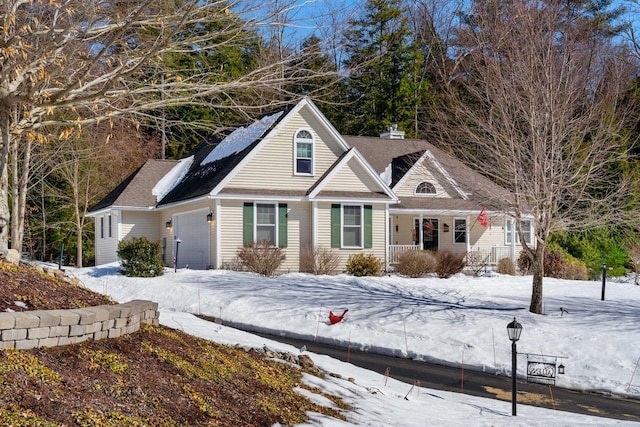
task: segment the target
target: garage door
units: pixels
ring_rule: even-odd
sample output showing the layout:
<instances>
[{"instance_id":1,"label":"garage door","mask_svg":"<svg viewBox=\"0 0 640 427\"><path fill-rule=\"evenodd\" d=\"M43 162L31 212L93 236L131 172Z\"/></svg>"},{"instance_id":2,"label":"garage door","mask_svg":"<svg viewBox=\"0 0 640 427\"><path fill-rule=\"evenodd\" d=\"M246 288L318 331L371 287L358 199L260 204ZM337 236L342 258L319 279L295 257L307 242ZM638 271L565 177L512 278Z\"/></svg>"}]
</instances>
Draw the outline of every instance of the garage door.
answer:
<instances>
[{"instance_id":1,"label":"garage door","mask_svg":"<svg viewBox=\"0 0 640 427\"><path fill-rule=\"evenodd\" d=\"M202 269L208 269L210 265L210 226L206 219L208 211L204 210L174 216L174 236L180 240L177 263L177 268ZM174 254L176 242L174 239Z\"/></svg>"}]
</instances>

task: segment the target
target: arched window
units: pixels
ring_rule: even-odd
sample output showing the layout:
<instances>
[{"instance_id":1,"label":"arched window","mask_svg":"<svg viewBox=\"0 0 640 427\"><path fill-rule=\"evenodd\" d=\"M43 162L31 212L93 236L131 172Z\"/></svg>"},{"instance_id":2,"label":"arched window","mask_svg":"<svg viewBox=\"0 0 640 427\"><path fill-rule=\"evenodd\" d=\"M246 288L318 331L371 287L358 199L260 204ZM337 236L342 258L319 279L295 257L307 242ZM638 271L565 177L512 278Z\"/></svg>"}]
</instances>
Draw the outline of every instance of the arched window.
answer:
<instances>
[{"instance_id":1,"label":"arched window","mask_svg":"<svg viewBox=\"0 0 640 427\"><path fill-rule=\"evenodd\" d=\"M428 182L422 182L416 187L415 194L436 194L436 190L434 185L432 183Z\"/></svg>"},{"instance_id":2,"label":"arched window","mask_svg":"<svg viewBox=\"0 0 640 427\"><path fill-rule=\"evenodd\" d=\"M298 174L313 175L313 137L308 130L300 130L296 133L294 143L295 141L295 173Z\"/></svg>"}]
</instances>

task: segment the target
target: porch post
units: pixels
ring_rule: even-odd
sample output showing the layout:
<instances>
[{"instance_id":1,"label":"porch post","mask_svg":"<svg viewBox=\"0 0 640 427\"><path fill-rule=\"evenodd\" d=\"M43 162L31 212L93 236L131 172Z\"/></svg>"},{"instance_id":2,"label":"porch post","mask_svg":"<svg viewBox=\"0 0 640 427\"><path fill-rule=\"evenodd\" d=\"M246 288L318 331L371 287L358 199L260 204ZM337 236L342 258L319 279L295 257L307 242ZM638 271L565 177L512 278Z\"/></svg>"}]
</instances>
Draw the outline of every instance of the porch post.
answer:
<instances>
[{"instance_id":1,"label":"porch post","mask_svg":"<svg viewBox=\"0 0 640 427\"><path fill-rule=\"evenodd\" d=\"M215 217L214 236L215 248L214 252L215 256L215 263L216 269L220 269L222 265L221 256L221 229L220 225L222 220L221 209L221 199L215 199Z\"/></svg>"},{"instance_id":2,"label":"porch post","mask_svg":"<svg viewBox=\"0 0 640 427\"><path fill-rule=\"evenodd\" d=\"M390 251L389 247L392 242L392 238L391 234L393 229L392 223L393 219L389 212L389 206L387 203L385 206L385 219L386 217L385 224L385 261L386 271L389 271L390 263Z\"/></svg>"},{"instance_id":3,"label":"porch post","mask_svg":"<svg viewBox=\"0 0 640 427\"><path fill-rule=\"evenodd\" d=\"M318 220L318 206L317 201L313 201L312 204L312 231L311 229L312 237L311 235L312 240L311 242L312 248L317 248L318 244L317 222Z\"/></svg>"},{"instance_id":4,"label":"porch post","mask_svg":"<svg viewBox=\"0 0 640 427\"><path fill-rule=\"evenodd\" d=\"M470 240L471 242L471 230L469 225L470 223L470 218L468 215L465 222L466 232L467 239L466 240L466 249L467 253L469 253L471 249Z\"/></svg>"},{"instance_id":5,"label":"porch post","mask_svg":"<svg viewBox=\"0 0 640 427\"><path fill-rule=\"evenodd\" d=\"M511 223L511 255L512 261L515 265L516 261L516 257L515 253L516 253L515 247L516 233L516 223L515 218L510 221Z\"/></svg>"},{"instance_id":6,"label":"porch post","mask_svg":"<svg viewBox=\"0 0 640 427\"><path fill-rule=\"evenodd\" d=\"M419 246L420 250L424 250L424 231L423 220L423 216L422 212L419 216Z\"/></svg>"}]
</instances>

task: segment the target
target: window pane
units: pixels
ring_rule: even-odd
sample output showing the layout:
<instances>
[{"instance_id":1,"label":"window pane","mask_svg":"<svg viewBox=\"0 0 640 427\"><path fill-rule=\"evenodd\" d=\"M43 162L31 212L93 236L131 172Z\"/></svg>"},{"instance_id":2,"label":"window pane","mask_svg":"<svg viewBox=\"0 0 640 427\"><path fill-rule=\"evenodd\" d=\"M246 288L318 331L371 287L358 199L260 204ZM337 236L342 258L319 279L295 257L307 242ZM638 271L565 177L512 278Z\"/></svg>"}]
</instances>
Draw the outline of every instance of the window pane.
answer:
<instances>
[{"instance_id":1,"label":"window pane","mask_svg":"<svg viewBox=\"0 0 640 427\"><path fill-rule=\"evenodd\" d=\"M256 223L259 225L275 225L275 206L271 205L257 204L257 214Z\"/></svg>"},{"instance_id":2,"label":"window pane","mask_svg":"<svg viewBox=\"0 0 640 427\"><path fill-rule=\"evenodd\" d=\"M271 245L275 245L275 226L264 226L258 225L256 229L256 239L257 243L261 243L264 240L268 240Z\"/></svg>"},{"instance_id":3,"label":"window pane","mask_svg":"<svg viewBox=\"0 0 640 427\"><path fill-rule=\"evenodd\" d=\"M454 221L454 242L457 243L466 243L466 220L462 219L457 219L455 220Z\"/></svg>"},{"instance_id":4,"label":"window pane","mask_svg":"<svg viewBox=\"0 0 640 427\"><path fill-rule=\"evenodd\" d=\"M343 206L343 219L344 223L343 228L343 246L348 247L362 247L362 210L360 206Z\"/></svg>"},{"instance_id":5,"label":"window pane","mask_svg":"<svg viewBox=\"0 0 640 427\"><path fill-rule=\"evenodd\" d=\"M416 194L436 194L436 190L434 185L432 183L428 182L422 182L417 186L416 190Z\"/></svg>"},{"instance_id":6,"label":"window pane","mask_svg":"<svg viewBox=\"0 0 640 427\"><path fill-rule=\"evenodd\" d=\"M305 139L312 139L312 135L308 131L304 130L300 130L296 135L296 138Z\"/></svg>"},{"instance_id":7,"label":"window pane","mask_svg":"<svg viewBox=\"0 0 640 427\"><path fill-rule=\"evenodd\" d=\"M524 221L524 220L521 222L522 226L522 230L525 237L525 241L527 244L531 244L531 222L529 221Z\"/></svg>"},{"instance_id":8,"label":"window pane","mask_svg":"<svg viewBox=\"0 0 640 427\"><path fill-rule=\"evenodd\" d=\"M345 247L360 247L361 245L360 236L361 238L360 227L345 227L343 232L344 244Z\"/></svg>"},{"instance_id":9,"label":"window pane","mask_svg":"<svg viewBox=\"0 0 640 427\"><path fill-rule=\"evenodd\" d=\"M354 225L359 226L361 223L361 214L359 206L344 206L344 225Z\"/></svg>"},{"instance_id":10,"label":"window pane","mask_svg":"<svg viewBox=\"0 0 640 427\"><path fill-rule=\"evenodd\" d=\"M311 173L311 160L307 159L298 159L296 162L297 168L297 172L300 173Z\"/></svg>"},{"instance_id":11,"label":"window pane","mask_svg":"<svg viewBox=\"0 0 640 427\"><path fill-rule=\"evenodd\" d=\"M300 158L309 158L309 160L312 156L312 145L313 144L297 142L297 157Z\"/></svg>"}]
</instances>

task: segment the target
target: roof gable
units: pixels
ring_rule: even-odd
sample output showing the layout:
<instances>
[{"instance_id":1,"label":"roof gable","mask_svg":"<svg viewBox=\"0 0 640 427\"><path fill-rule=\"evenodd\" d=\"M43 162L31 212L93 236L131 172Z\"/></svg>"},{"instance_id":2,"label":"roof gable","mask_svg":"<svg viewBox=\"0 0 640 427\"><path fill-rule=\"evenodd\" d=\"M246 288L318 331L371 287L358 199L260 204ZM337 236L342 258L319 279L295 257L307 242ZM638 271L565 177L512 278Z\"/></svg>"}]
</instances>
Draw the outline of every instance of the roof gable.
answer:
<instances>
[{"instance_id":1,"label":"roof gable","mask_svg":"<svg viewBox=\"0 0 640 427\"><path fill-rule=\"evenodd\" d=\"M377 172L388 177L388 182L393 182L393 189L398 188L398 183L406 178L418 160L422 159L424 164L429 170L447 190L449 194L458 194L461 200L468 200L464 206L486 207L496 210L506 210L512 198L511 193L467 166L459 160L443 151L426 141L409 139L397 139L393 140L373 137L365 137L345 136L345 140L352 146L356 147ZM416 203L425 204L422 196ZM415 153L424 152L423 157L418 157ZM402 196L402 204L409 198ZM397 158L395 168L393 162Z\"/></svg>"},{"instance_id":2,"label":"roof gable","mask_svg":"<svg viewBox=\"0 0 640 427\"><path fill-rule=\"evenodd\" d=\"M385 195L389 200L397 201L397 199L384 182L367 163L357 149L353 148L342 155L335 163L316 183L310 190L308 194L311 199L320 196L325 192L330 192L335 195L337 191L342 191L346 194L351 193L356 193L360 195L370 193L380 195Z\"/></svg>"}]
</instances>

